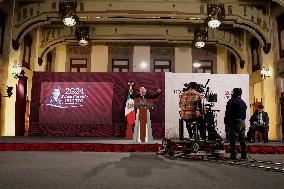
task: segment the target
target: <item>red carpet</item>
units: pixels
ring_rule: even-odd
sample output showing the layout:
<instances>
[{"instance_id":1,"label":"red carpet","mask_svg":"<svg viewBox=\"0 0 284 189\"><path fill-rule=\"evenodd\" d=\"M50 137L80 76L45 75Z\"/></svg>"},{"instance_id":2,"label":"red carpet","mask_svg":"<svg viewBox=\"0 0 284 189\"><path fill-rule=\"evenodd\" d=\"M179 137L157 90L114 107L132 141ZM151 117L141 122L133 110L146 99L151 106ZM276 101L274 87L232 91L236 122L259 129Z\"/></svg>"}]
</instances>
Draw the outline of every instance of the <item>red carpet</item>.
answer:
<instances>
[{"instance_id":1,"label":"red carpet","mask_svg":"<svg viewBox=\"0 0 284 189\"><path fill-rule=\"evenodd\" d=\"M97 152L156 152L161 144L115 144L81 143L0 143L0 151L74 151ZM259 153L260 154L284 154L284 146L270 146L266 145L264 146L257 144L259 145L248 145L247 148L248 153L255 154ZM225 150L228 154L229 150L229 146L225 144ZM238 146L238 151L240 150L240 146Z\"/></svg>"}]
</instances>

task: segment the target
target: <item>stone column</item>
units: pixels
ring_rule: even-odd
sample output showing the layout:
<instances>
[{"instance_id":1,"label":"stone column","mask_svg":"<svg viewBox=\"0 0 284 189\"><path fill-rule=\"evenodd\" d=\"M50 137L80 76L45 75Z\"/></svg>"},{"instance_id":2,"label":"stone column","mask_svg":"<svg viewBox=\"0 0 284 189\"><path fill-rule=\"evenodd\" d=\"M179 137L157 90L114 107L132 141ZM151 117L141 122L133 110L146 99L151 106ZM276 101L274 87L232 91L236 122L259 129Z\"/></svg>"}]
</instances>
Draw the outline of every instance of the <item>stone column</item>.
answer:
<instances>
[{"instance_id":1,"label":"stone column","mask_svg":"<svg viewBox=\"0 0 284 189\"><path fill-rule=\"evenodd\" d=\"M175 72L178 73L192 73L192 51L191 47L176 47L175 50Z\"/></svg>"},{"instance_id":2,"label":"stone column","mask_svg":"<svg viewBox=\"0 0 284 189\"><path fill-rule=\"evenodd\" d=\"M228 72L227 54L227 50L226 49L221 47L217 47L217 74L227 74Z\"/></svg>"},{"instance_id":3,"label":"stone column","mask_svg":"<svg viewBox=\"0 0 284 189\"><path fill-rule=\"evenodd\" d=\"M107 72L108 64L108 46L100 45L94 45L96 46L92 46L91 61L91 72Z\"/></svg>"},{"instance_id":4,"label":"stone column","mask_svg":"<svg viewBox=\"0 0 284 189\"><path fill-rule=\"evenodd\" d=\"M61 45L56 46L56 50L55 67L55 72L65 72L65 71L69 72L69 70L65 70L65 64L70 64L69 60L66 60L66 45L65 45L59 44Z\"/></svg>"}]
</instances>

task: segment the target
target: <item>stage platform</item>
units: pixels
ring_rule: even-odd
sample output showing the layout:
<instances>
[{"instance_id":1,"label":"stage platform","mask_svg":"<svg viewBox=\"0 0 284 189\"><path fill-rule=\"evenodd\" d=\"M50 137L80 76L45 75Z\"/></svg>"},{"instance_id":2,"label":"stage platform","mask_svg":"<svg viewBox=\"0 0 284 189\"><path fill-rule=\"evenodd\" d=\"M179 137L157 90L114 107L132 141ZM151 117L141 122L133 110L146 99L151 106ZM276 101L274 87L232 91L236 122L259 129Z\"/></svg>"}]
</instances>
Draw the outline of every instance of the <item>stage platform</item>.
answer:
<instances>
[{"instance_id":1,"label":"stage platform","mask_svg":"<svg viewBox=\"0 0 284 189\"><path fill-rule=\"evenodd\" d=\"M0 151L75 151L98 152L156 152L161 145L162 139L153 141L148 143L143 142L139 143L133 142L132 140L128 140L121 138L107 138L85 137L14 137L0 137ZM247 149L248 153L255 154L259 153L262 154L284 154L284 141L272 141L268 143L247 143ZM229 144L225 142L225 151L229 153ZM238 144L238 150L241 148Z\"/></svg>"}]
</instances>

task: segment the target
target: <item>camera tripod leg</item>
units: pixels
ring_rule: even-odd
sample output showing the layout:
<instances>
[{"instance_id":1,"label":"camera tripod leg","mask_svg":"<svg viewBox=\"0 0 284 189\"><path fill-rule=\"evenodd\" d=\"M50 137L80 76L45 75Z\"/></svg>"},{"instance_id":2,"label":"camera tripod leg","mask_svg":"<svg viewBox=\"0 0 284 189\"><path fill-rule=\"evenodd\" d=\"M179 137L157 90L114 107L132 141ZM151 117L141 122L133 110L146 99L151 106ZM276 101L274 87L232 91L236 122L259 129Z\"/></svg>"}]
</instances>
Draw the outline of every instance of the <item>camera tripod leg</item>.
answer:
<instances>
[{"instance_id":1,"label":"camera tripod leg","mask_svg":"<svg viewBox=\"0 0 284 189\"><path fill-rule=\"evenodd\" d=\"M194 125L195 129L195 141L197 142L199 139L198 132L197 123L196 121Z\"/></svg>"},{"instance_id":2,"label":"camera tripod leg","mask_svg":"<svg viewBox=\"0 0 284 189\"><path fill-rule=\"evenodd\" d=\"M179 121L179 140L183 141L184 139L184 123L183 119L180 118Z\"/></svg>"}]
</instances>

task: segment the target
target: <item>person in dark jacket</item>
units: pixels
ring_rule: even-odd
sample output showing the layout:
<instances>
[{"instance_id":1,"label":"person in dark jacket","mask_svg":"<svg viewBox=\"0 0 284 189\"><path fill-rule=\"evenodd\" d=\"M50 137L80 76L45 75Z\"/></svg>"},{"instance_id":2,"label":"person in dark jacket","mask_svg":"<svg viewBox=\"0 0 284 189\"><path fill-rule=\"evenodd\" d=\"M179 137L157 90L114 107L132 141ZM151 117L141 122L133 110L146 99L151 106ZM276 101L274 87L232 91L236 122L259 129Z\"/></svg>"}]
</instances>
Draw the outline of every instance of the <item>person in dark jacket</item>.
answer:
<instances>
[{"instance_id":1,"label":"person in dark jacket","mask_svg":"<svg viewBox=\"0 0 284 189\"><path fill-rule=\"evenodd\" d=\"M268 142L268 132L267 132L269 128L269 117L267 112L263 111L264 107L263 105L258 105L258 107L255 113L251 116L250 121L250 126L248 134L248 138L250 142L254 142L255 136L255 131L259 130L262 134L264 143L265 142Z\"/></svg>"},{"instance_id":2,"label":"person in dark jacket","mask_svg":"<svg viewBox=\"0 0 284 189\"><path fill-rule=\"evenodd\" d=\"M130 98L135 99L135 98L139 98L143 101L145 99L154 99L158 97L161 93L161 90L159 89L157 89L156 94L151 95L147 93L146 92L146 88L144 87L140 87L139 90L139 94L135 93L134 93L133 89L131 89L129 90L130 96Z\"/></svg>"},{"instance_id":3,"label":"person in dark jacket","mask_svg":"<svg viewBox=\"0 0 284 189\"><path fill-rule=\"evenodd\" d=\"M234 88L233 91L232 97L228 102L226 106L225 116L224 121L225 125L228 125L230 134L229 138L230 140L230 159L235 160L237 159L237 157L236 140L238 139L240 143L241 147L241 159L246 159L246 153L245 132L245 123L247 106L245 102L241 99L242 92L242 88Z\"/></svg>"}]
</instances>

